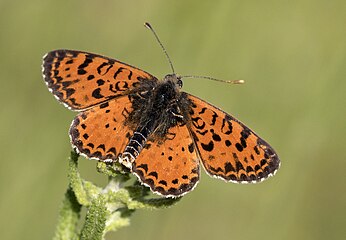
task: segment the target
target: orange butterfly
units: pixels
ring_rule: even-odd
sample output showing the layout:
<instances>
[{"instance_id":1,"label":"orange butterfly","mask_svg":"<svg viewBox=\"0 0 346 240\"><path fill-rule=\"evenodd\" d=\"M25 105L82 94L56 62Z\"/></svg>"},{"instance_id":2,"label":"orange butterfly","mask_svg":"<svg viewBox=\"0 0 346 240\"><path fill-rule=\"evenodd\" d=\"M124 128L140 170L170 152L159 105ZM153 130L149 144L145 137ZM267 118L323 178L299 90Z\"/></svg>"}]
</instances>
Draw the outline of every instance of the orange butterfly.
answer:
<instances>
[{"instance_id":1,"label":"orange butterfly","mask_svg":"<svg viewBox=\"0 0 346 240\"><path fill-rule=\"evenodd\" d=\"M69 131L71 142L76 151L88 158L106 162L120 162L138 177L140 181L154 192L167 197L176 197L184 195L193 189L199 180L201 164L209 175L228 181L238 183L252 183L259 182L274 174L280 165L279 158L271 146L238 120L214 106L190 94L180 91L183 83L181 77L175 74L168 74L161 80L142 70L116 60L87 52L68 50L55 50L46 54L43 61L43 75L48 88L58 100L70 109L80 112L73 121ZM153 32L157 36L150 26L146 24Z\"/></svg>"}]
</instances>

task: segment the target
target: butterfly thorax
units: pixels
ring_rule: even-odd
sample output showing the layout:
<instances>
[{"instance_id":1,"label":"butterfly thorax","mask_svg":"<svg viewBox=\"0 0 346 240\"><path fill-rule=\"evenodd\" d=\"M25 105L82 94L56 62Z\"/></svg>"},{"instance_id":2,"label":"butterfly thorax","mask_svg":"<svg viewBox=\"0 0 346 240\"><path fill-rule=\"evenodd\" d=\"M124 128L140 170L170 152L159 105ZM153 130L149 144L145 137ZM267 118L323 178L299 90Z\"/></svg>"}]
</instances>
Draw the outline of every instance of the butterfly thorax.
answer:
<instances>
[{"instance_id":1,"label":"butterfly thorax","mask_svg":"<svg viewBox=\"0 0 346 240\"><path fill-rule=\"evenodd\" d=\"M165 140L174 137L169 134L169 129L178 125L181 126L187 124L190 108L190 103L185 93L180 91L182 84L181 79L174 74L170 74L165 76L162 81L151 81L143 80L135 91L129 95L132 105L132 110L129 115L125 124L126 124L132 128L134 133L133 136L129 136L129 141L122 155L122 158L127 155L129 159L124 160L120 159L125 166L127 165L122 161L133 161L139 154L142 149L147 146L147 141L158 142L163 144Z\"/></svg>"},{"instance_id":2,"label":"butterfly thorax","mask_svg":"<svg viewBox=\"0 0 346 240\"><path fill-rule=\"evenodd\" d=\"M187 114L188 110L186 106L189 106L186 94L180 91L182 84L181 80L174 74L168 75L161 81L142 81L136 91L129 95L132 103L132 112L130 112L127 122L134 130L146 127L150 131L153 138L163 138L166 136L168 129L177 125L178 124L185 124L187 119Z\"/></svg>"}]
</instances>

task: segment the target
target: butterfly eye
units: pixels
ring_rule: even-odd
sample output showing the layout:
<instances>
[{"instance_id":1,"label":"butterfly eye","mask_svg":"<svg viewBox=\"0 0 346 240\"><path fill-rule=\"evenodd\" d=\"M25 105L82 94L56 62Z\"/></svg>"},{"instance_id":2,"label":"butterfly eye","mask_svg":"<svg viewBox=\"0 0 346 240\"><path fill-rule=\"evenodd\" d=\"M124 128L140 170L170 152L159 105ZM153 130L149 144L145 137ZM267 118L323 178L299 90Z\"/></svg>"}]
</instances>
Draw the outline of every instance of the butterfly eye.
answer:
<instances>
[{"instance_id":1,"label":"butterfly eye","mask_svg":"<svg viewBox=\"0 0 346 240\"><path fill-rule=\"evenodd\" d=\"M177 84L179 87L180 88L182 88L183 84L183 81L179 78L178 77Z\"/></svg>"}]
</instances>

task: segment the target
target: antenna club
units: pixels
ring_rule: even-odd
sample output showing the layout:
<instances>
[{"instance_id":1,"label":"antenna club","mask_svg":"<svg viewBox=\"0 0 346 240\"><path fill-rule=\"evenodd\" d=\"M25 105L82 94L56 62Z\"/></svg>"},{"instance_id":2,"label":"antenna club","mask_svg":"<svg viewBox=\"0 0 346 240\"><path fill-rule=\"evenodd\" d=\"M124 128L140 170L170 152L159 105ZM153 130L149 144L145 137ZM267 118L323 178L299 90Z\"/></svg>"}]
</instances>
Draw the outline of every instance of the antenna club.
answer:
<instances>
[{"instance_id":1,"label":"antenna club","mask_svg":"<svg viewBox=\"0 0 346 240\"><path fill-rule=\"evenodd\" d=\"M152 29L151 25L147 22L145 22L144 25L146 28L151 29Z\"/></svg>"},{"instance_id":2,"label":"antenna club","mask_svg":"<svg viewBox=\"0 0 346 240\"><path fill-rule=\"evenodd\" d=\"M243 84L246 82L243 80L232 80L234 81L230 81L230 83L237 84Z\"/></svg>"}]
</instances>

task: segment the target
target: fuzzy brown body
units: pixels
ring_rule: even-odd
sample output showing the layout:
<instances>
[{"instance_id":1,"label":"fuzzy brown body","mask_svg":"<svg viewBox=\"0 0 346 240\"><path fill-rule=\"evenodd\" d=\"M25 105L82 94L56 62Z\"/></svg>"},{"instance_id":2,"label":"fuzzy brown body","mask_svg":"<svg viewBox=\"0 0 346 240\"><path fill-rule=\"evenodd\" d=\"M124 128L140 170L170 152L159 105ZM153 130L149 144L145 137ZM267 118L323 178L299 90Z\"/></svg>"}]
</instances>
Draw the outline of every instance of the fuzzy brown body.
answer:
<instances>
[{"instance_id":1,"label":"fuzzy brown body","mask_svg":"<svg viewBox=\"0 0 346 240\"><path fill-rule=\"evenodd\" d=\"M135 130L141 131L141 129L146 128L150 131L150 138L154 139L163 140L167 135L169 129L178 125L185 125L189 119L189 115L191 104L186 93L179 91L182 86L182 81L175 75L168 75L161 81L143 81L134 91L129 94L132 104L133 111L129 113L126 123L130 125Z\"/></svg>"},{"instance_id":2,"label":"fuzzy brown body","mask_svg":"<svg viewBox=\"0 0 346 240\"><path fill-rule=\"evenodd\" d=\"M181 79L174 74L164 76L166 77L161 81L143 81L132 91L128 95L132 105L132 111L128 113L125 123L133 132L132 136L129 136L129 141L124 150L118 157L118 161L129 168L131 168L132 164L139 155L143 148L149 148L151 144L147 144L148 141L155 142L163 145L167 138L172 140L176 134L168 131L177 126L181 127L187 124L190 120L191 103L188 98L186 93L180 91L182 84Z\"/></svg>"}]
</instances>

